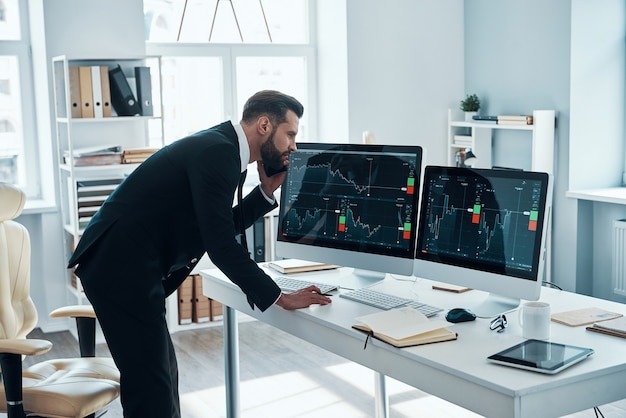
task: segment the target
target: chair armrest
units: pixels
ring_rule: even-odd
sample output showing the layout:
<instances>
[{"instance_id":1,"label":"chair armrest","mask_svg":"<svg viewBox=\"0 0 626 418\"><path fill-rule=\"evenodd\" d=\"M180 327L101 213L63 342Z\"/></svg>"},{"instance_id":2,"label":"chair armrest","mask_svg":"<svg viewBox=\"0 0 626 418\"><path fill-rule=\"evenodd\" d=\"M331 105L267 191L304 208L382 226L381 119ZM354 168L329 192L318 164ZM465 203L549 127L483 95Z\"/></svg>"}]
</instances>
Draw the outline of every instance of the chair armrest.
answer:
<instances>
[{"instance_id":1,"label":"chair armrest","mask_svg":"<svg viewBox=\"0 0 626 418\"><path fill-rule=\"evenodd\" d=\"M49 341L40 339L4 339L0 341L0 353L14 354L31 356L43 354L47 352L51 349L53 344Z\"/></svg>"},{"instance_id":2,"label":"chair armrest","mask_svg":"<svg viewBox=\"0 0 626 418\"><path fill-rule=\"evenodd\" d=\"M96 317L94 309L91 305L72 305L58 308L52 311L49 315L52 318L60 318L71 317L76 319L77 330L81 357L95 357L96 351Z\"/></svg>"},{"instance_id":3,"label":"chair armrest","mask_svg":"<svg viewBox=\"0 0 626 418\"><path fill-rule=\"evenodd\" d=\"M71 306L65 306L54 310L48 315L52 318L73 317L77 317L96 318L96 316L92 306L90 305L73 305Z\"/></svg>"}]
</instances>

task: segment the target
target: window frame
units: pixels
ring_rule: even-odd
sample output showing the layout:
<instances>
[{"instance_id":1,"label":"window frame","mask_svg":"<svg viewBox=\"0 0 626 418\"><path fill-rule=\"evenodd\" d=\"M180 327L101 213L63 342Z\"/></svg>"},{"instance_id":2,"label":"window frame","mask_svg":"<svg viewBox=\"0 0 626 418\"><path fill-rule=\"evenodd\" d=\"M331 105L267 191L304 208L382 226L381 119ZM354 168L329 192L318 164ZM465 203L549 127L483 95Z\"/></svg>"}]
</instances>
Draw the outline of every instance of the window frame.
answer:
<instances>
[{"instance_id":1,"label":"window frame","mask_svg":"<svg viewBox=\"0 0 626 418\"><path fill-rule=\"evenodd\" d=\"M302 44L260 43L207 43L164 42L146 41L146 54L167 57L216 57L221 59L222 65L223 81L224 113L225 120L232 120L239 121L241 116L237 107L236 61L240 57L253 57L257 56L270 57L305 57L306 64L307 103L304 103L307 122L307 137L298 136L299 141L313 140L318 137L318 120L317 47L316 40L317 14L315 2L308 0L307 42Z\"/></svg>"},{"instance_id":2,"label":"window frame","mask_svg":"<svg viewBox=\"0 0 626 418\"><path fill-rule=\"evenodd\" d=\"M35 200L42 200L46 192L43 188L43 169L40 163L40 150L37 132L37 119L34 86L33 59L32 55L28 4L27 0L18 0L18 5L20 24L20 40L0 40L0 48L4 56L15 56L18 63L19 85L20 93L23 155L19 157L24 165L26 185L21 185L27 195L28 201Z\"/></svg>"},{"instance_id":3,"label":"window frame","mask_svg":"<svg viewBox=\"0 0 626 418\"><path fill-rule=\"evenodd\" d=\"M317 114L316 55L314 45L260 44L215 44L146 42L146 54L164 57L214 57L221 58L224 81L223 85L225 120L239 120L241 116L237 107L236 59L240 57L305 57L307 65L306 74L307 80L308 102L305 111L308 123L308 137L313 138L317 137Z\"/></svg>"}]
</instances>

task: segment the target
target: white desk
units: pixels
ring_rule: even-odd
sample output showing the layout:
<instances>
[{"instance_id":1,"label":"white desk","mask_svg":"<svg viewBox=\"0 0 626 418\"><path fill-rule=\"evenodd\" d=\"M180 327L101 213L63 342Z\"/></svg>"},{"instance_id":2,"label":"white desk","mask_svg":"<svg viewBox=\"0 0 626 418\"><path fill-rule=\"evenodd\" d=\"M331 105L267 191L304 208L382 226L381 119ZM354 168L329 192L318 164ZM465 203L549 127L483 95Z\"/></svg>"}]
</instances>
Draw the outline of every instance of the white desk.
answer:
<instances>
[{"instance_id":1,"label":"white desk","mask_svg":"<svg viewBox=\"0 0 626 418\"><path fill-rule=\"evenodd\" d=\"M364 334L351 328L355 317L376 311L376 309L335 296L332 304L291 311L274 306L262 314L258 309L251 311L243 293L218 270L202 270L204 294L226 305L224 314L228 417L238 416L238 360L235 309L334 353L431 394L488 417L521 417L560 416L626 398L626 339L603 335L586 331L584 327L570 327L555 323L551 324L551 341L589 347L597 351L590 358L554 376L550 376L487 363L486 357L523 340L515 311L508 314L509 326L503 334L490 331L488 318L450 326L458 333L458 340L403 349L398 349L376 340L370 340L364 351ZM424 302L444 308L465 307L484 298L486 294L475 290L461 294L432 290L433 281L419 280L415 283L388 278L374 288L390 293L415 297ZM541 300L551 303L552 313L593 306L626 314L626 306L620 304L549 288L543 288ZM350 268L332 271L312 273L306 276L295 276L321 282L341 282L341 276L350 274Z\"/></svg>"}]
</instances>

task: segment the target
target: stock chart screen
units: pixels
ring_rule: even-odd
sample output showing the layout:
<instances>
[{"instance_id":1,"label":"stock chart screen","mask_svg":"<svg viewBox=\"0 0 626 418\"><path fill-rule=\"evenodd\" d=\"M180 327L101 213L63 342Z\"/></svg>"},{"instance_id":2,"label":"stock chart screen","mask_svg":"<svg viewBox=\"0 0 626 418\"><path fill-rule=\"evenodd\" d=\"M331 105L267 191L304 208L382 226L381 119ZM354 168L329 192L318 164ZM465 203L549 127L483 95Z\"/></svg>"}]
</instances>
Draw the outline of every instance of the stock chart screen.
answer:
<instances>
[{"instance_id":1,"label":"stock chart screen","mask_svg":"<svg viewBox=\"0 0 626 418\"><path fill-rule=\"evenodd\" d=\"M425 174L418 248L419 253L431 259L440 259L466 267L473 266L496 272L516 272L523 277L536 267L544 217L545 198L547 186L547 175L539 173L433 167L427 167Z\"/></svg>"},{"instance_id":2,"label":"stock chart screen","mask_svg":"<svg viewBox=\"0 0 626 418\"><path fill-rule=\"evenodd\" d=\"M281 191L281 205L279 227L279 239L289 241L343 249L403 256L408 258L414 256L421 164L421 147L362 145L330 145L299 144L299 149L290 156L287 176Z\"/></svg>"}]
</instances>

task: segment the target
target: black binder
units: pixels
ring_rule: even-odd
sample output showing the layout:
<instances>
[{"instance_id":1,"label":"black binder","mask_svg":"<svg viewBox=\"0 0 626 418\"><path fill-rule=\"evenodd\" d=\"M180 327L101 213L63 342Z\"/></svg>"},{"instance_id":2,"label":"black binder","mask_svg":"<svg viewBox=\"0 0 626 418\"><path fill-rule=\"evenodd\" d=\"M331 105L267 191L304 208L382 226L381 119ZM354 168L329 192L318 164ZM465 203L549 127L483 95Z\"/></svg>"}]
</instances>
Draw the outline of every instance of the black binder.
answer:
<instances>
[{"instance_id":1,"label":"black binder","mask_svg":"<svg viewBox=\"0 0 626 418\"><path fill-rule=\"evenodd\" d=\"M132 116L141 114L141 109L122 70L119 64L114 68L109 70L109 75L111 90L111 100L114 108L118 115L119 116Z\"/></svg>"},{"instance_id":2,"label":"black binder","mask_svg":"<svg viewBox=\"0 0 626 418\"><path fill-rule=\"evenodd\" d=\"M135 67L135 75L137 91L137 99L139 103L142 116L153 116L153 109L151 81L150 67L138 66L140 67Z\"/></svg>"},{"instance_id":3,"label":"black binder","mask_svg":"<svg viewBox=\"0 0 626 418\"><path fill-rule=\"evenodd\" d=\"M254 252L253 257L254 261L258 262L262 262L266 261L265 236L265 218L263 217L256 221L253 225L253 234Z\"/></svg>"}]
</instances>

